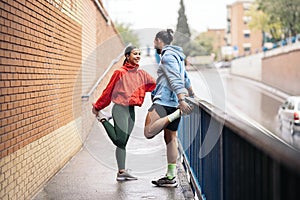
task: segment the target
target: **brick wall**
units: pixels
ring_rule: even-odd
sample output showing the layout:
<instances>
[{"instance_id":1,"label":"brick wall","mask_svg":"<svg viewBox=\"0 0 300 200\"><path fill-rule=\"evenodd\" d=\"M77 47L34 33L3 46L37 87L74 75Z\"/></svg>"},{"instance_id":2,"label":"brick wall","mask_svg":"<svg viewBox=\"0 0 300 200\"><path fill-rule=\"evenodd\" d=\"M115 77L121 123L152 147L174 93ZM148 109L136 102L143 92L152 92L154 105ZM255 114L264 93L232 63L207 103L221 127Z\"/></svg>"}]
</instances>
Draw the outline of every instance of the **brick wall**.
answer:
<instances>
[{"instance_id":1,"label":"brick wall","mask_svg":"<svg viewBox=\"0 0 300 200\"><path fill-rule=\"evenodd\" d=\"M109 62L117 56L123 49L123 45L113 26L107 23L94 1L90 0L38 0L34 1L26 0L0 0L0 9L0 116L0 199L30 199L42 186L48 180L81 148L83 142L94 119L90 111L91 105L81 100L81 96L88 91L107 67ZM98 93L108 81L106 77L97 88ZM92 55L92 61L85 65L86 58ZM107 52L98 46L106 47L112 44ZM94 101L97 96L93 95L90 101Z\"/></svg>"},{"instance_id":2,"label":"brick wall","mask_svg":"<svg viewBox=\"0 0 300 200\"><path fill-rule=\"evenodd\" d=\"M262 82L263 82L287 93L291 95L300 95L300 89L299 85L300 71L299 65L300 61L300 48L294 50L285 52L272 56L267 56L262 59Z\"/></svg>"}]
</instances>

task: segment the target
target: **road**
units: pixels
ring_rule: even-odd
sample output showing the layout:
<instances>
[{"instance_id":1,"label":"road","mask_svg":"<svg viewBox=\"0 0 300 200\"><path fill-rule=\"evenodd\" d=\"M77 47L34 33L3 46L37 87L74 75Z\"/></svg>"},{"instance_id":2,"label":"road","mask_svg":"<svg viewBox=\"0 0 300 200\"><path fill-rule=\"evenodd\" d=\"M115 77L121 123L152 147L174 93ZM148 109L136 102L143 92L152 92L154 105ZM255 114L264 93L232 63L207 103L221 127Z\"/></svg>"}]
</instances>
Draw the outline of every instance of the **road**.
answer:
<instances>
[{"instance_id":1,"label":"road","mask_svg":"<svg viewBox=\"0 0 300 200\"><path fill-rule=\"evenodd\" d=\"M216 70L210 69L204 69L199 71L189 71L189 73L196 95L200 98L216 106L226 112L232 114L237 117L258 128L265 133L280 140L293 148L300 150L300 134L291 135L289 130L279 130L279 123L277 117L278 108L283 103L284 99L275 94L270 90L260 87L253 82L243 78L232 76L227 69Z\"/></svg>"}]
</instances>

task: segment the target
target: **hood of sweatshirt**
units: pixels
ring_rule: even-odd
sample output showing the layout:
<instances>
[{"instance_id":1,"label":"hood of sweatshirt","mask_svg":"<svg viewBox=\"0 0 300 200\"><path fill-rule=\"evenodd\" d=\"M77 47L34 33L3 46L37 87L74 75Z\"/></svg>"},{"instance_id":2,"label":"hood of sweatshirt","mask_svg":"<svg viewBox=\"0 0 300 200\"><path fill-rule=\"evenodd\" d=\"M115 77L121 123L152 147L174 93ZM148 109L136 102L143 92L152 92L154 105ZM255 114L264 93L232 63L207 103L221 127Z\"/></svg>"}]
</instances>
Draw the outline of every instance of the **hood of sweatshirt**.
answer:
<instances>
[{"instance_id":1,"label":"hood of sweatshirt","mask_svg":"<svg viewBox=\"0 0 300 200\"><path fill-rule=\"evenodd\" d=\"M186 56L184 55L183 50L181 47L172 45L166 45L162 50L162 55L167 51L169 51L171 53L177 54L177 56L179 56L181 60L184 60Z\"/></svg>"}]
</instances>

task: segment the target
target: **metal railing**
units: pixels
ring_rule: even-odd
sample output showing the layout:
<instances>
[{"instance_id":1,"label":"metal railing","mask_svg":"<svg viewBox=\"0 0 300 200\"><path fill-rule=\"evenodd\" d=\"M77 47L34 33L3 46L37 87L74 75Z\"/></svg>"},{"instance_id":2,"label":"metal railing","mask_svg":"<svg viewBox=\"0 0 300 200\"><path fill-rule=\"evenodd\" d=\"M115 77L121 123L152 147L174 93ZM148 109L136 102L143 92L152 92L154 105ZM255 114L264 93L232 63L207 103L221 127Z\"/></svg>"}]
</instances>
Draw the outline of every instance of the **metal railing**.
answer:
<instances>
[{"instance_id":1,"label":"metal railing","mask_svg":"<svg viewBox=\"0 0 300 200\"><path fill-rule=\"evenodd\" d=\"M212 105L192 99L187 100L198 108L190 115L182 118L178 133L179 143L179 148L182 154L184 166L197 199L219 200L242 200L291 199L300 199L300 152L296 149L279 141L276 138L266 134L257 128L227 114L216 108L212 109ZM207 145L206 140L210 133L218 137L215 144L208 154L203 157L203 150Z\"/></svg>"}]
</instances>

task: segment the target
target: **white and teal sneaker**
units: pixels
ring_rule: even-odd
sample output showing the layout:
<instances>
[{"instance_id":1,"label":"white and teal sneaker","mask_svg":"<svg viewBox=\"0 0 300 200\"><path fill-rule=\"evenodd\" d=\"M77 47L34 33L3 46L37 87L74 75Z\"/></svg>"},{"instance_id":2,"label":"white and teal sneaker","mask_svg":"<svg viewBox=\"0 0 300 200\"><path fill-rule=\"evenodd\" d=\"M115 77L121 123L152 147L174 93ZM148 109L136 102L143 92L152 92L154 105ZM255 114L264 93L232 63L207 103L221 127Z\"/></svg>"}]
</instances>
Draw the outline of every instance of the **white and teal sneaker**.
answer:
<instances>
[{"instance_id":1,"label":"white and teal sneaker","mask_svg":"<svg viewBox=\"0 0 300 200\"><path fill-rule=\"evenodd\" d=\"M157 180L152 180L152 184L153 184L159 187L177 187L178 184L174 176L172 179L170 179L166 176L163 177Z\"/></svg>"}]
</instances>

